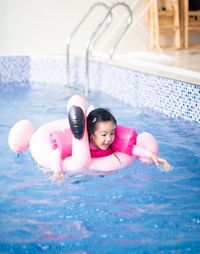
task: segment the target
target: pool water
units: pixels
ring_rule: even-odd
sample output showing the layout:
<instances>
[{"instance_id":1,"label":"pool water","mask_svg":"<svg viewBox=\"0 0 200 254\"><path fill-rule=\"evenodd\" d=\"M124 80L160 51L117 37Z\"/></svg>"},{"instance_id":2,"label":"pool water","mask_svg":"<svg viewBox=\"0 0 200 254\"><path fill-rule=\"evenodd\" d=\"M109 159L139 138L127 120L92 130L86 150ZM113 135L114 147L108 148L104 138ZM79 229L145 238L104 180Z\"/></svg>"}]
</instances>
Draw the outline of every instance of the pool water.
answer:
<instances>
[{"instance_id":1,"label":"pool water","mask_svg":"<svg viewBox=\"0 0 200 254\"><path fill-rule=\"evenodd\" d=\"M0 165L0 253L71 253L75 254L96 253L116 254L120 253L200 253L200 141L199 137L200 128L198 124L170 118L149 109L140 109L136 107L129 107L126 103L118 101L103 93L95 92L89 95L88 104L110 108L120 124L135 128L138 132L149 131L156 137L160 146L160 154L173 165L173 170L164 172L154 165L145 165L137 161L128 167L113 173L94 175L88 172L65 176L64 182L51 182L51 175L43 172L32 158L28 150L17 157L9 148L7 140L9 130L13 124L22 119L29 119L38 127L45 123L66 117L66 110L67 102L70 96L79 92L73 89L61 88L56 90L51 86L38 89L20 89L16 87L12 89L0 91L0 152L1 156Z\"/></svg>"}]
</instances>

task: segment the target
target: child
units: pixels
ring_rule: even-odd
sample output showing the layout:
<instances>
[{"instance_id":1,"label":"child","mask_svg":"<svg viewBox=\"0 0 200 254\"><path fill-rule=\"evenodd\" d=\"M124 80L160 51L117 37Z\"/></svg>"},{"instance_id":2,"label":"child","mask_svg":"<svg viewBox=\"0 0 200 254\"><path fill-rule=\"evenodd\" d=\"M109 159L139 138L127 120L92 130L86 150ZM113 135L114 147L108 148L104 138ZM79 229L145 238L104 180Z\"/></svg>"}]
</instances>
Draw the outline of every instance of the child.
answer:
<instances>
[{"instance_id":1,"label":"child","mask_svg":"<svg viewBox=\"0 0 200 254\"><path fill-rule=\"evenodd\" d=\"M96 157L101 157L109 155L117 151L124 152L131 155L135 155L141 157L145 157L151 159L156 165L160 164L166 169L170 169L170 164L164 159L159 157L155 154L137 145L136 141L137 137L137 134L135 130L125 127L121 127L123 126L118 127L116 120L112 114L107 110L103 108L98 108L90 112L87 118L87 127L90 145L91 157L95 158ZM124 134L125 131L126 136L120 137L120 134ZM127 140L121 140L125 138Z\"/></svg>"},{"instance_id":2,"label":"child","mask_svg":"<svg viewBox=\"0 0 200 254\"><path fill-rule=\"evenodd\" d=\"M159 157L156 153L150 150L157 151L157 143L155 147L148 150L148 143L140 147L139 136L144 134L137 135L137 132L135 130L125 127L121 126L117 126L117 122L113 115L106 109L102 108L98 108L91 111L87 117L87 128L89 140L90 152L92 158L104 157L109 155L114 154L117 160L121 161L114 152L122 152L131 155L135 155L139 157L142 161L147 162L151 162L153 161L156 165L161 164L165 169L169 169L171 167L169 163L164 159ZM74 106L70 109L73 110L71 115L69 109L69 121L71 130L74 136L76 135L79 140L79 133L83 133L83 116L76 118L76 114L82 115L78 107ZM52 166L54 173L53 179L56 179L62 177L62 165L59 152L59 148L54 151ZM81 122L79 126L77 119L80 118L82 123ZM151 134L146 133L152 137ZM58 156L59 158L59 165L58 162ZM147 149L143 147L147 147ZM73 115L73 117L70 116Z\"/></svg>"}]
</instances>

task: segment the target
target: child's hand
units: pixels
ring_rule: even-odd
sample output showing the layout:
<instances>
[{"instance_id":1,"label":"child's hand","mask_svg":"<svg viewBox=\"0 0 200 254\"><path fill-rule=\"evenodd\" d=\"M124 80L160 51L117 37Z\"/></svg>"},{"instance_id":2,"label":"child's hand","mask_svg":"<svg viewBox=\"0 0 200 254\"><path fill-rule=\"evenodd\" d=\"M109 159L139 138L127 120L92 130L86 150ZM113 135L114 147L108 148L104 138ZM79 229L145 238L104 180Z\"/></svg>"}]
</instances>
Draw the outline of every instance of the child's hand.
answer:
<instances>
[{"instance_id":1,"label":"child's hand","mask_svg":"<svg viewBox=\"0 0 200 254\"><path fill-rule=\"evenodd\" d=\"M169 170L171 167L170 163L166 160L157 156L153 154L151 158L156 165L162 164L160 165L162 165L164 169Z\"/></svg>"},{"instance_id":2,"label":"child's hand","mask_svg":"<svg viewBox=\"0 0 200 254\"><path fill-rule=\"evenodd\" d=\"M64 180L64 174L60 171L55 171L52 177L52 180L53 182L62 181Z\"/></svg>"}]
</instances>

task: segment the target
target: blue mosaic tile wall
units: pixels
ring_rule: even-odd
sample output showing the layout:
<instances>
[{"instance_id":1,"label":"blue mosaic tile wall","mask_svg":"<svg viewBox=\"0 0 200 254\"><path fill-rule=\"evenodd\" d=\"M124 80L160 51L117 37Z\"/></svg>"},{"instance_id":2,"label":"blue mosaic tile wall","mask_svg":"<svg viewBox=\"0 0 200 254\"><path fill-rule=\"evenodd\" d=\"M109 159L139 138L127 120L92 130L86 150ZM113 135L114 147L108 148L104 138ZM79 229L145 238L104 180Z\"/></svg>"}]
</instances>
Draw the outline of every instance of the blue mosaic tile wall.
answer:
<instances>
[{"instance_id":1,"label":"blue mosaic tile wall","mask_svg":"<svg viewBox=\"0 0 200 254\"><path fill-rule=\"evenodd\" d=\"M92 61L89 66L90 74L90 90L100 90L131 105L138 107L148 107L167 115L171 117L182 118L188 120L192 120L200 123L200 86L170 79L163 77L148 74L124 68ZM21 86L28 82L32 88L51 85L61 86L66 85L67 80L66 75L66 62L65 58L51 57L24 57L17 56L15 57L0 57L0 86L13 84ZM85 67L85 60L78 58L72 58L70 62L70 80L73 85L83 89L86 82Z\"/></svg>"},{"instance_id":2,"label":"blue mosaic tile wall","mask_svg":"<svg viewBox=\"0 0 200 254\"><path fill-rule=\"evenodd\" d=\"M12 56L8 57L4 56L6 57L0 57L0 86L5 88L16 86L24 87L25 86L29 86L29 82L30 64L30 58L26 56Z\"/></svg>"},{"instance_id":3,"label":"blue mosaic tile wall","mask_svg":"<svg viewBox=\"0 0 200 254\"><path fill-rule=\"evenodd\" d=\"M41 85L41 82L44 86L46 83L47 87L49 84L53 84L60 85L66 84L66 61L64 58L60 58L56 57L55 58L39 57L31 57L30 60L30 72L29 79L31 83L32 87L33 86Z\"/></svg>"},{"instance_id":4,"label":"blue mosaic tile wall","mask_svg":"<svg viewBox=\"0 0 200 254\"><path fill-rule=\"evenodd\" d=\"M188 120L192 120L196 121L200 123L200 86L198 85L192 84L163 77L126 69L113 66L106 66L104 63L99 66L98 76L99 85L95 88L105 91L109 94L134 106L152 108L171 117L182 118ZM94 81L91 75L91 84L96 83L92 81Z\"/></svg>"}]
</instances>

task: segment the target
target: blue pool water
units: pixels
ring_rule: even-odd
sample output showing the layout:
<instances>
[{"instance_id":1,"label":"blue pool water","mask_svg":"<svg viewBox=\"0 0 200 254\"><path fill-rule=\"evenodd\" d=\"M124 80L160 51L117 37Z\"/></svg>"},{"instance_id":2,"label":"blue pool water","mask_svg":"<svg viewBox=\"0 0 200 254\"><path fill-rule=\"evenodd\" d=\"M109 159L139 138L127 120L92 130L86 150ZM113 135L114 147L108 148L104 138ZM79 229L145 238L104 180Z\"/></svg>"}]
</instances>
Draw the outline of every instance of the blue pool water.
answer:
<instances>
[{"instance_id":1,"label":"blue pool water","mask_svg":"<svg viewBox=\"0 0 200 254\"><path fill-rule=\"evenodd\" d=\"M126 104L101 93L92 93L88 98L89 104L107 107L114 113L119 123L134 128L139 132L148 131L155 135L160 145L160 154L171 162L174 170L167 172L163 172L154 165L145 165L135 161L131 166L116 172L103 175L93 175L88 173L66 176L64 182L60 183L52 182L49 174L42 173L28 151L16 157L8 146L7 139L9 130L14 123L22 119L29 119L38 127L50 121L66 117L66 107L68 98L77 92L76 90L63 88L56 92L52 86L47 89L1 89L0 94L0 242L0 253L58 253L89 254L104 253L108 254L135 253L200 253L200 138L199 140L200 126L194 123L169 118L152 110L130 107Z\"/></svg>"}]
</instances>

